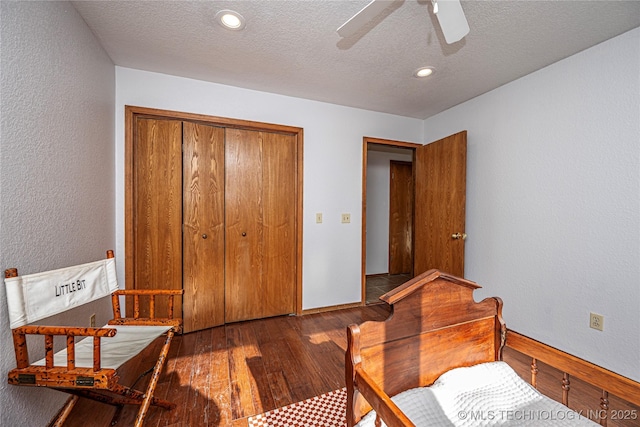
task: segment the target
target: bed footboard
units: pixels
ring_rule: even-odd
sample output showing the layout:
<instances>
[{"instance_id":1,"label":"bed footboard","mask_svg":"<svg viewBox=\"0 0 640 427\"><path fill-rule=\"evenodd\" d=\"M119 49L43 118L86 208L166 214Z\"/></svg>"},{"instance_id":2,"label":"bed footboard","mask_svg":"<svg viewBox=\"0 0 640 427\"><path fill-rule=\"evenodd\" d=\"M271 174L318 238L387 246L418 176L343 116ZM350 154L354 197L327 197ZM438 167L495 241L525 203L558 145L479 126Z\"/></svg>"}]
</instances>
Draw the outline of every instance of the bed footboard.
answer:
<instances>
[{"instance_id":1,"label":"bed footboard","mask_svg":"<svg viewBox=\"0 0 640 427\"><path fill-rule=\"evenodd\" d=\"M539 363L549 366L560 372L557 392L539 391L555 401L553 405L572 408L577 414L606 426L640 426L640 383L567 353L507 329L502 319L502 301L498 298L488 298L478 303L473 300L473 289L480 288L477 284L431 269L380 298L391 306L392 314L384 321L350 325L347 329L346 374L347 394L347 427L353 427L372 409L376 411L375 425L380 425L380 419L389 427L411 427L415 425L390 398L404 391L415 388L429 386L444 373L455 368L502 360L503 348L510 356L517 354L519 360L506 360L522 376L529 369L527 357L531 358L530 381L535 389L539 384ZM571 394L573 382L580 388L596 396L586 404L581 395ZM545 372L544 388L547 389L549 375Z\"/></svg>"},{"instance_id":2,"label":"bed footboard","mask_svg":"<svg viewBox=\"0 0 640 427\"><path fill-rule=\"evenodd\" d=\"M388 397L412 388L431 385L441 374L455 368L500 360L506 332L506 327L501 316L502 302L499 298L489 298L477 303L473 300L473 291L480 287L475 283L435 270L429 270L381 297L392 309L391 317L382 322L366 322L361 325L350 325L347 330L346 374L347 394L347 426L354 426L373 407L389 427L414 426L411 422Z\"/></svg>"}]
</instances>

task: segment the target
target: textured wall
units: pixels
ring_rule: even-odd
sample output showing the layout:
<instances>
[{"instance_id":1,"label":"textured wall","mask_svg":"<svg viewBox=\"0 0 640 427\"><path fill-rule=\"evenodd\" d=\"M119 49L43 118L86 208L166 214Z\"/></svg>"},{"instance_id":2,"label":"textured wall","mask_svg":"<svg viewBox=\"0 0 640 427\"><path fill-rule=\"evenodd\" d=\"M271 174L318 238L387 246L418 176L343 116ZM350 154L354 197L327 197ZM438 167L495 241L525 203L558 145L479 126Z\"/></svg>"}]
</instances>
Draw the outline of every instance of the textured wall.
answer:
<instances>
[{"instance_id":1,"label":"textured wall","mask_svg":"<svg viewBox=\"0 0 640 427\"><path fill-rule=\"evenodd\" d=\"M105 257L105 249L114 248L114 115L115 77L114 65L73 7L67 2L9 2L1 1L1 62L0 201L0 268L16 267L24 274L85 262ZM45 425L61 406L67 395L55 391L11 386L0 379L0 426ZM6 309L6 293L2 285L0 291L0 372L3 376L16 365ZM90 313L97 313L97 322L107 322L108 300L81 307L71 315L63 315L51 320L61 324L88 324ZM42 354L42 349L30 346L30 355L33 360Z\"/></svg>"},{"instance_id":2,"label":"textured wall","mask_svg":"<svg viewBox=\"0 0 640 427\"><path fill-rule=\"evenodd\" d=\"M503 298L505 320L509 327L640 381L640 176L640 29L635 29L447 111L425 122L426 141L432 141L462 129L468 129L468 160L466 272L468 278L485 286L480 295L497 295ZM588 328L590 311L604 315L604 333Z\"/></svg>"}]
</instances>

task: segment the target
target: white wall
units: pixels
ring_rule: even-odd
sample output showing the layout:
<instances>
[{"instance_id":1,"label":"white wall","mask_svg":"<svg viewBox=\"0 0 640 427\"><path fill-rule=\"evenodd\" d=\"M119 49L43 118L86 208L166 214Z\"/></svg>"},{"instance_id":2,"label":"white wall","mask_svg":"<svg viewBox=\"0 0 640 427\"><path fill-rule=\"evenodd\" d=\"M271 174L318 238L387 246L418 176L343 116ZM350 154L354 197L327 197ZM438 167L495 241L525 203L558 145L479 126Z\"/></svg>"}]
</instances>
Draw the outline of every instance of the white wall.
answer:
<instances>
[{"instance_id":1,"label":"white wall","mask_svg":"<svg viewBox=\"0 0 640 427\"><path fill-rule=\"evenodd\" d=\"M367 229L366 242L366 275L389 273L389 241L390 177L390 160L412 162L412 154L406 154L383 152L369 150L367 158L367 198L366 225Z\"/></svg>"},{"instance_id":2,"label":"white wall","mask_svg":"<svg viewBox=\"0 0 640 427\"><path fill-rule=\"evenodd\" d=\"M635 29L440 114L425 122L425 141L432 141L463 129L468 129L466 276L484 286L480 296L498 295L504 299L504 316L508 327L563 349L634 379L640 379L640 30ZM604 333L588 328L590 311L604 315Z\"/></svg>"},{"instance_id":3,"label":"white wall","mask_svg":"<svg viewBox=\"0 0 640 427\"><path fill-rule=\"evenodd\" d=\"M1 68L0 221L0 265L3 269L17 267L21 275L105 258L105 251L115 246L114 133L114 107L115 73L113 64L82 19L69 3L51 2L2 2L1 7ZM46 425L69 395L39 388L8 386L6 373L16 365L6 306L5 286L0 286L0 392L0 426ZM103 300L76 310L74 314L58 316L51 321L60 324L79 324L89 326L90 313L97 313L97 321L107 322L110 302ZM42 340L37 347L29 346L31 360L43 356L44 346Z\"/></svg>"},{"instance_id":4,"label":"white wall","mask_svg":"<svg viewBox=\"0 0 640 427\"><path fill-rule=\"evenodd\" d=\"M117 231L117 248L119 253L124 253L124 105L132 105L295 126L304 128L303 251L303 309L307 309L359 302L361 298L361 249L362 149L364 136L398 140L419 141L423 140L423 122L420 120L367 111L183 78L124 68L116 67ZM351 224L341 224L341 213L351 213ZM315 224L315 213L323 212L323 224ZM124 264L119 263L121 278Z\"/></svg>"}]
</instances>

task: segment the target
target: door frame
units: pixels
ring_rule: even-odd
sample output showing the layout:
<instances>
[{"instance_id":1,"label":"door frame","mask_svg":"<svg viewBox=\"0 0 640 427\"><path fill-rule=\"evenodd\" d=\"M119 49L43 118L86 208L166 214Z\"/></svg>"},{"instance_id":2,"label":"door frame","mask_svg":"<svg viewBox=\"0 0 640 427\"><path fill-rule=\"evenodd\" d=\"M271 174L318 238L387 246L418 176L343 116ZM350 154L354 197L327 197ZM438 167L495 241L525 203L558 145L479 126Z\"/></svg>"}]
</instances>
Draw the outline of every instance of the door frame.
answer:
<instances>
[{"instance_id":1,"label":"door frame","mask_svg":"<svg viewBox=\"0 0 640 427\"><path fill-rule=\"evenodd\" d=\"M228 128L236 128L260 131L284 133L294 135L296 139L297 160L294 166L296 170L296 211L294 215L296 223L296 258L295 263L296 269L295 292L295 315L302 315L302 266L303 184L303 128L274 124L175 111L125 105L125 163L124 167L125 177L124 181L125 193L125 233L124 237L125 243L125 285L127 289L135 289L133 281L134 273L133 214L134 210L133 189L133 159L134 125L136 117L145 117L157 119L171 119L204 123L210 125Z\"/></svg>"},{"instance_id":2,"label":"door frame","mask_svg":"<svg viewBox=\"0 0 640 427\"><path fill-rule=\"evenodd\" d=\"M369 144L403 148L408 148L413 150L413 162L415 165L415 150L424 144L417 143L369 137L364 136L363 139L363 166L362 171L363 175L362 180L362 224L361 269L361 305L366 305L366 234L367 226L366 222L367 180L368 150Z\"/></svg>"}]
</instances>

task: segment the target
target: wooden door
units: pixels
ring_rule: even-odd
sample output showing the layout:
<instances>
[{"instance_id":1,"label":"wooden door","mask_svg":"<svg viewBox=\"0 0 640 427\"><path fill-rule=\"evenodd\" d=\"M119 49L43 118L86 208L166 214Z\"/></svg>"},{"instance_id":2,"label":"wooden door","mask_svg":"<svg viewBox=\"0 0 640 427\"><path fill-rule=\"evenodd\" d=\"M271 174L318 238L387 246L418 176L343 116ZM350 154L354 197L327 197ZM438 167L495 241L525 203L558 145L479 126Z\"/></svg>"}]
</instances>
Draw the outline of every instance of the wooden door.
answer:
<instances>
[{"instance_id":1,"label":"wooden door","mask_svg":"<svg viewBox=\"0 0 640 427\"><path fill-rule=\"evenodd\" d=\"M133 282L136 289L182 289L182 155L181 151L182 139L182 122L178 120L155 119L138 117L135 121L132 170L133 187L132 191L133 213L133 260ZM166 317L166 303L160 299L156 307L156 315ZM175 310L179 313L182 309L178 300ZM127 301L126 307L129 313L133 305ZM140 313L144 317L149 313Z\"/></svg>"},{"instance_id":2,"label":"wooden door","mask_svg":"<svg viewBox=\"0 0 640 427\"><path fill-rule=\"evenodd\" d=\"M389 274L411 274L413 265L412 247L413 223L413 183L412 162L390 161L390 171L389 246Z\"/></svg>"},{"instance_id":3,"label":"wooden door","mask_svg":"<svg viewBox=\"0 0 640 427\"><path fill-rule=\"evenodd\" d=\"M300 285L301 281L300 266L301 226L298 219L302 204L298 187L302 181L301 168L302 129L298 128L208 117L175 112L127 106L125 144L126 171L125 218L126 282L128 288L146 289L151 288L184 289L185 293L174 309L183 315L184 330L188 332L238 320L292 313L301 311ZM159 299L156 309L158 315L166 315L166 308ZM128 314L134 305L127 300ZM227 132L231 141L226 150Z\"/></svg>"},{"instance_id":4,"label":"wooden door","mask_svg":"<svg viewBox=\"0 0 640 427\"><path fill-rule=\"evenodd\" d=\"M229 322L293 313L295 309L296 249L296 137L292 135L237 129L226 129L226 167L225 217L226 236L225 283L225 320Z\"/></svg>"},{"instance_id":5,"label":"wooden door","mask_svg":"<svg viewBox=\"0 0 640 427\"><path fill-rule=\"evenodd\" d=\"M432 268L436 268L460 277L464 277L464 239L452 237L456 233L465 234L466 179L466 130L458 133L416 149L415 173L414 276Z\"/></svg>"},{"instance_id":6,"label":"wooden door","mask_svg":"<svg viewBox=\"0 0 640 427\"><path fill-rule=\"evenodd\" d=\"M189 332L224 324L224 186L224 140L225 132L224 128L188 122L183 123L183 215L184 219L183 238L183 309L184 331Z\"/></svg>"}]
</instances>

